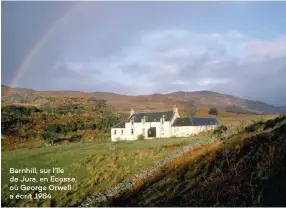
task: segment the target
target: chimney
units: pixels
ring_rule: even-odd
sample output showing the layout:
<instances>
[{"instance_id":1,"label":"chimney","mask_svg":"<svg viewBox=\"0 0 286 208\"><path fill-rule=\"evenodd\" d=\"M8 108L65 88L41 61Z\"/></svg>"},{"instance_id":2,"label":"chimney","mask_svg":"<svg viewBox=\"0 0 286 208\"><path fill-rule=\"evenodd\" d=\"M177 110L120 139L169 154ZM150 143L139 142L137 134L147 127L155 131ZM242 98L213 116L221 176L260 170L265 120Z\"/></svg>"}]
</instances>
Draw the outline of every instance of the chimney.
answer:
<instances>
[{"instance_id":1,"label":"chimney","mask_svg":"<svg viewBox=\"0 0 286 208\"><path fill-rule=\"evenodd\" d=\"M178 109L176 105L174 105L173 110L174 113L178 114Z\"/></svg>"},{"instance_id":2,"label":"chimney","mask_svg":"<svg viewBox=\"0 0 286 208\"><path fill-rule=\"evenodd\" d=\"M130 111L130 117L134 114L134 110L132 108Z\"/></svg>"}]
</instances>

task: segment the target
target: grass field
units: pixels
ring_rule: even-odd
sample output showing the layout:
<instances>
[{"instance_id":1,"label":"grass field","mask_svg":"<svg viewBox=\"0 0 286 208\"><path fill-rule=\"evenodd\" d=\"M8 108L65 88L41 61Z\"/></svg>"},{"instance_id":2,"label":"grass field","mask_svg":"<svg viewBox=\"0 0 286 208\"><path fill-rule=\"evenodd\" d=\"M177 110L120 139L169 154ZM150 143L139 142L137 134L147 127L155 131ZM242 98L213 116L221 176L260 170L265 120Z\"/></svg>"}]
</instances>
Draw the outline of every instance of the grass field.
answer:
<instances>
[{"instance_id":1,"label":"grass field","mask_svg":"<svg viewBox=\"0 0 286 208\"><path fill-rule=\"evenodd\" d=\"M206 140L209 136L200 136L202 137L160 139L140 141L116 143L101 143L73 144L53 146L42 148L17 150L2 152L2 206L70 206L78 204L88 195L110 187L120 181L136 173L143 168L149 167L157 161L173 151L177 147L196 142ZM60 167L64 169L65 174L56 174L60 177L75 177L78 182L74 183L71 191L49 191L52 196L52 200L37 200L33 199L15 200L17 199L10 200L9 195L19 193L27 194L30 193L35 194L35 191L10 191L9 186L14 184L8 180L14 174L9 174L9 168L31 168L35 167L39 170L40 168L47 169L55 167ZM19 176L36 177L38 181L37 183L24 183L27 184L40 185L39 178L45 175L19 174Z\"/></svg>"},{"instance_id":2,"label":"grass field","mask_svg":"<svg viewBox=\"0 0 286 208\"><path fill-rule=\"evenodd\" d=\"M19 149L11 151L2 151L2 206L71 206L79 204L86 196L108 188L138 172L144 168L149 167L162 158L172 152L175 148L200 141L206 140L210 137L210 133L205 133L198 136L187 138L174 138L116 143L105 142L99 143L72 143L41 148L27 149ZM26 199L20 200L14 199L10 200L8 195L20 193L26 194L31 193L34 195L37 191L10 191L9 188L13 183L9 181L11 174L9 174L9 168L34 168L32 167L47 169L55 167L64 168L65 174L58 174L59 177L75 177L77 182L73 184L71 191L48 191L52 196L51 200L44 200ZM266 115L260 116L219 112L221 113L216 117L220 123L234 129L239 128L258 120L265 120L276 117L278 115ZM48 185L39 182L39 178L44 176L28 174L18 174L22 176L36 177L38 182L25 184L40 185ZM65 185L64 183L58 185Z\"/></svg>"},{"instance_id":3,"label":"grass field","mask_svg":"<svg viewBox=\"0 0 286 208\"><path fill-rule=\"evenodd\" d=\"M225 112L221 111L217 117L218 121L228 126L232 126L235 127L241 125L248 125L255 121L264 120L264 121L267 120L272 119L280 115L278 114L259 115L244 114L240 114L228 112Z\"/></svg>"}]
</instances>

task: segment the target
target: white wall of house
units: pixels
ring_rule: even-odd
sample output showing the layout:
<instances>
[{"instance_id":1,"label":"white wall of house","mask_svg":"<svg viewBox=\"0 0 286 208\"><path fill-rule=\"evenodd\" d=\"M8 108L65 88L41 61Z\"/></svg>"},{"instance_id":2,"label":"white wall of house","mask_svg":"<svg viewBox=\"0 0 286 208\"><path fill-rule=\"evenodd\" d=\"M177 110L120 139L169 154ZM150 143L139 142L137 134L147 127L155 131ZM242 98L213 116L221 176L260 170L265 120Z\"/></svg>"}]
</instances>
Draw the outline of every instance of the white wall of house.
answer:
<instances>
[{"instance_id":1,"label":"white wall of house","mask_svg":"<svg viewBox=\"0 0 286 208\"><path fill-rule=\"evenodd\" d=\"M137 140L139 135L143 133L144 130L144 135L145 139L161 138L178 137L185 137L199 134L199 133L208 131L212 130L216 128L216 125L202 126L175 126L171 127L171 122L167 122L165 121L163 125L159 122L146 122L145 124L141 123L134 123L132 126L130 122L125 124L127 128L112 128L111 131L111 141L126 140ZM156 137L148 137L148 130L151 126L156 128ZM131 130L131 129L133 129L133 135Z\"/></svg>"},{"instance_id":2,"label":"white wall of house","mask_svg":"<svg viewBox=\"0 0 286 208\"><path fill-rule=\"evenodd\" d=\"M163 125L161 122L148 122L147 124L148 128L146 129L149 129L151 127L155 127L156 129L156 138L172 137L171 136L171 125L169 121L164 121ZM148 135L146 134L146 139L148 139ZM147 133L149 132L145 132Z\"/></svg>"},{"instance_id":3,"label":"white wall of house","mask_svg":"<svg viewBox=\"0 0 286 208\"><path fill-rule=\"evenodd\" d=\"M138 136L142 134L144 134L145 139L153 139L149 137L148 136L148 131L150 127L155 127L156 129L156 138L169 137L171 137L172 132L171 131L171 125L169 121L164 121L163 125L160 121L158 122L148 122L142 123L144 122L136 123L135 121L133 125L129 122L125 124L126 128L125 127L126 132L125 137L126 135L126 140L137 140ZM133 135L132 132L132 128L133 130Z\"/></svg>"},{"instance_id":4,"label":"white wall of house","mask_svg":"<svg viewBox=\"0 0 286 208\"><path fill-rule=\"evenodd\" d=\"M111 141L125 140L126 138L126 132L125 128L111 128Z\"/></svg>"},{"instance_id":5,"label":"white wall of house","mask_svg":"<svg viewBox=\"0 0 286 208\"><path fill-rule=\"evenodd\" d=\"M175 137L184 137L194 135L196 135L202 132L204 132L212 130L216 128L216 125L209 125L207 126L173 126L172 129L172 135Z\"/></svg>"}]
</instances>

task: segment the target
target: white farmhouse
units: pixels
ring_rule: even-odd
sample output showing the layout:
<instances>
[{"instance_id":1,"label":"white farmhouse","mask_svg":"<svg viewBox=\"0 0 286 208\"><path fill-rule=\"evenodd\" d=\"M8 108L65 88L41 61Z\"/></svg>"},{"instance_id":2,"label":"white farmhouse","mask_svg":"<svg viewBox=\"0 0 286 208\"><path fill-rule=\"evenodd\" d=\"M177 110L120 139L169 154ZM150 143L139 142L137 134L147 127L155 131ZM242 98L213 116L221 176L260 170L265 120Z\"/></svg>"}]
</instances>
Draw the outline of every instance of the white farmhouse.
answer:
<instances>
[{"instance_id":1,"label":"white farmhouse","mask_svg":"<svg viewBox=\"0 0 286 208\"><path fill-rule=\"evenodd\" d=\"M177 106L174 106L173 111L161 112L157 112L135 113L133 109L131 109L129 118L126 120L119 123L111 128L111 141L128 140L138 140L139 135L144 136L145 139L161 138L178 137L186 137L191 135L195 135L201 132L211 130L215 128L219 122L214 118L190 117L180 117Z\"/></svg>"}]
</instances>

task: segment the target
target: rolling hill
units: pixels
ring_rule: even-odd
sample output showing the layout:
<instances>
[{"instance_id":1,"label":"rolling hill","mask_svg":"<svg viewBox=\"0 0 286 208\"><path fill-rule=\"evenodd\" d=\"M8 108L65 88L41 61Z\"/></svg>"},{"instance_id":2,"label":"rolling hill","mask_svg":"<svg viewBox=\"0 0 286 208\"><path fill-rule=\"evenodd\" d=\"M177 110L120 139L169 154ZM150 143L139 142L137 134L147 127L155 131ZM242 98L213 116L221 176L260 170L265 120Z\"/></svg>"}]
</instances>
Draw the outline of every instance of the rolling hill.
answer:
<instances>
[{"instance_id":1,"label":"rolling hill","mask_svg":"<svg viewBox=\"0 0 286 208\"><path fill-rule=\"evenodd\" d=\"M45 103L50 102L59 103L66 98L77 98L86 99L93 97L106 100L113 107L120 111L127 112L133 107L136 111L144 111L169 110L175 104L178 106L182 115L188 114L189 109L191 106L208 108L215 107L221 110L240 113L259 114L266 114L286 112L285 107L278 107L258 101L249 100L233 96L210 91L201 91L187 92L181 91L165 94L157 94L133 96L117 94L108 92L91 92L69 91L39 91L23 88L12 88L1 85L2 97L2 101L6 102L9 101L13 103Z\"/></svg>"}]
</instances>

